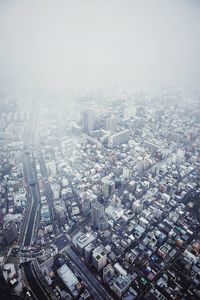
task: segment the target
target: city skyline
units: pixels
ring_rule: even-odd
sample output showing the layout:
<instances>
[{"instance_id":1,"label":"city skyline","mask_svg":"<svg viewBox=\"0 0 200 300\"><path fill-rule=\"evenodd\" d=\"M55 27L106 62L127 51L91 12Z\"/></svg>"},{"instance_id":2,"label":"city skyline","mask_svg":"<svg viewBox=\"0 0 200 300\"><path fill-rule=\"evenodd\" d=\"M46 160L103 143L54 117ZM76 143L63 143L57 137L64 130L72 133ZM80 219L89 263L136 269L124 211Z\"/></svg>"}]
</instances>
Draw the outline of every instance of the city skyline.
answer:
<instances>
[{"instance_id":1,"label":"city skyline","mask_svg":"<svg viewBox=\"0 0 200 300\"><path fill-rule=\"evenodd\" d=\"M155 300L200 299L200 59L200 1L192 0L101 0L43 0L1 0L0 5L0 231L0 300Z\"/></svg>"}]
</instances>

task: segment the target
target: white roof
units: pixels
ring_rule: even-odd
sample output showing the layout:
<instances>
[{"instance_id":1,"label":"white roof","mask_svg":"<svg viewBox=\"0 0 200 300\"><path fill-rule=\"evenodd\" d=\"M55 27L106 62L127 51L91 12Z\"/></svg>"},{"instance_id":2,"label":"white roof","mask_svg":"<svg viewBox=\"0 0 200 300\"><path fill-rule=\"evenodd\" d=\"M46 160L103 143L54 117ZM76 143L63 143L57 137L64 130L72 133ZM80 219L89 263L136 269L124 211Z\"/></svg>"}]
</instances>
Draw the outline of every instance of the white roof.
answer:
<instances>
[{"instance_id":1,"label":"white roof","mask_svg":"<svg viewBox=\"0 0 200 300\"><path fill-rule=\"evenodd\" d=\"M77 278L71 270L66 264L65 264L61 266L57 271L59 275L68 288L72 291L74 290L76 284L79 282Z\"/></svg>"}]
</instances>

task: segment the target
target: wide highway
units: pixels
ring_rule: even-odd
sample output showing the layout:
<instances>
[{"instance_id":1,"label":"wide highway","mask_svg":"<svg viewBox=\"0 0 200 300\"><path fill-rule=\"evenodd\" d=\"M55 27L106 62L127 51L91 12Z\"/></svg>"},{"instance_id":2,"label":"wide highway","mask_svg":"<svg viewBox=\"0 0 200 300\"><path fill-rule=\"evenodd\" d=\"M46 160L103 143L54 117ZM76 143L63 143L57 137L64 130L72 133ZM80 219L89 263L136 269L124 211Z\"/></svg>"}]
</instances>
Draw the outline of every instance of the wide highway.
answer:
<instances>
[{"instance_id":1,"label":"wide highway","mask_svg":"<svg viewBox=\"0 0 200 300\"><path fill-rule=\"evenodd\" d=\"M23 225L26 227L25 232L24 242L24 246L30 246L33 234L34 233L35 223L36 218L39 204L40 200L38 191L37 182L34 166L29 155L25 153L25 165L26 171L28 178L28 182L30 189L31 196L30 199L30 204L29 206L30 212L28 212L28 217L25 224Z\"/></svg>"},{"instance_id":2,"label":"wide highway","mask_svg":"<svg viewBox=\"0 0 200 300\"><path fill-rule=\"evenodd\" d=\"M38 300L48 300L50 299L46 294L42 288L39 284L35 277L35 275L33 271L31 263L27 262L29 263L24 263L23 267L26 279L29 285L31 290L34 294L34 298Z\"/></svg>"}]
</instances>

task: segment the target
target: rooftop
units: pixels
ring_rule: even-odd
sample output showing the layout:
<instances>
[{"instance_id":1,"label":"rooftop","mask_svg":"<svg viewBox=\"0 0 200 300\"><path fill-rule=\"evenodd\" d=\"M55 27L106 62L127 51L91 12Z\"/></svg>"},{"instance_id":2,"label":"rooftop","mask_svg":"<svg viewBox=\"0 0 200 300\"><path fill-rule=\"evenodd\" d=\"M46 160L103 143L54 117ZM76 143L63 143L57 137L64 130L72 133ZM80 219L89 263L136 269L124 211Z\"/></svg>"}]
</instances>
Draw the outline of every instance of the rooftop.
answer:
<instances>
[{"instance_id":1,"label":"rooftop","mask_svg":"<svg viewBox=\"0 0 200 300\"><path fill-rule=\"evenodd\" d=\"M65 264L61 266L57 271L58 274L62 280L69 289L69 290L73 292L75 288L75 285L79 282L77 278L71 270L66 264Z\"/></svg>"}]
</instances>

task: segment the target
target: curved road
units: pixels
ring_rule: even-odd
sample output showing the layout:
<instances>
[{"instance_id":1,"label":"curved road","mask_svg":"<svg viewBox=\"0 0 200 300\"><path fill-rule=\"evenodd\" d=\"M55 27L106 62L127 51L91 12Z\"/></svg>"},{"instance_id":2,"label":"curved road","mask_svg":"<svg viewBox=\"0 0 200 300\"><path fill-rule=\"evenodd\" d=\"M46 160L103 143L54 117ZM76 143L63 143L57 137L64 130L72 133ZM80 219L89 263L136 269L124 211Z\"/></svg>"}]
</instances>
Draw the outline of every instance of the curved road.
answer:
<instances>
[{"instance_id":1,"label":"curved road","mask_svg":"<svg viewBox=\"0 0 200 300\"><path fill-rule=\"evenodd\" d=\"M38 300L49 300L50 298L46 295L41 287L38 283L35 277L35 274L34 274L30 263L25 263L23 266L24 271L26 278L27 281L30 287L31 291L33 291L33 292L35 296L34 298Z\"/></svg>"}]
</instances>

